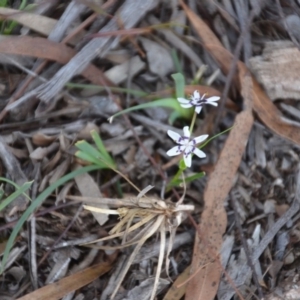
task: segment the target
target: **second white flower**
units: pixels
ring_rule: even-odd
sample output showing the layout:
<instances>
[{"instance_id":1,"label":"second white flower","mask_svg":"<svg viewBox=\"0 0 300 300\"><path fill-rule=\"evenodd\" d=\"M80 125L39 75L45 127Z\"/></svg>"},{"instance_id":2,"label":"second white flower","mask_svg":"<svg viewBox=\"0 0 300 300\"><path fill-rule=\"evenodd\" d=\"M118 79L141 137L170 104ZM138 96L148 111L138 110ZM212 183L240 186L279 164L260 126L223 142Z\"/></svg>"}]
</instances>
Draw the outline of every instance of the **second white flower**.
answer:
<instances>
[{"instance_id":1,"label":"second white flower","mask_svg":"<svg viewBox=\"0 0 300 300\"><path fill-rule=\"evenodd\" d=\"M190 137L190 133L189 128L190 127L186 126L183 128L183 136L181 136L177 133L171 130L168 130L167 134L168 132L169 137L173 139L178 145L170 149L167 153L167 155L172 156L183 154L183 158L186 166L191 168L192 155L193 153L199 157L199 158L203 158L207 155L202 151L195 146L207 139L208 135L202 135L198 137L191 139Z\"/></svg>"}]
</instances>

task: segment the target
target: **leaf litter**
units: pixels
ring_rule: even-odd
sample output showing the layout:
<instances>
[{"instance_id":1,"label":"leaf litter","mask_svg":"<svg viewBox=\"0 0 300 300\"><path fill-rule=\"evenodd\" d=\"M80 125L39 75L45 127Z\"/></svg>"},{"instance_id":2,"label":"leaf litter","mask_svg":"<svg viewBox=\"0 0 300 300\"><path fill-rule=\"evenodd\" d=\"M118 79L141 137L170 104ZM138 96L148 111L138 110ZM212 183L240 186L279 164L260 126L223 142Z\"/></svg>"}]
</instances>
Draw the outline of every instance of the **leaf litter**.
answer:
<instances>
[{"instance_id":1,"label":"leaf litter","mask_svg":"<svg viewBox=\"0 0 300 300\"><path fill-rule=\"evenodd\" d=\"M1 176L23 188L32 187L0 212L1 252L7 259L0 280L6 296L23 299L58 299L65 296L74 299L78 297L107 299L113 294L116 298L135 299L138 295L145 299L157 297L168 299L179 299L184 295L188 299L224 299L260 297L288 299L298 293L291 283L297 282L297 247L299 239L298 171L299 167L299 115L297 76L296 52L299 33L296 25L299 12L298 4L277 1L274 7L268 0L259 4L235 1L204 2L188 1L189 7L182 2L145 1L108 1L100 4L88 1L71 1L58 6L56 1L22 11L17 6L0 8L5 37L0 43L1 60L5 66L1 71L1 145ZM182 71L186 81L185 94L186 99L197 90L208 97L223 95L218 113L205 106L196 122L194 136L217 133L232 127L228 134L221 135L205 148L206 158L195 160L187 178L205 170L208 175L191 183L186 181L186 192L179 186L171 190L168 185L176 173L175 166L180 159L169 160L165 152L173 146L165 133L169 130L176 132L188 124L189 113L181 118L172 114L171 106L139 110L109 124L106 119L118 111L167 97L174 99L173 81L170 74ZM146 194L128 196L133 190L120 174L102 166L98 171L88 166L92 173L83 173L67 183L67 176L87 164L86 159L76 156L76 142L83 139L95 144L90 133L94 130L100 134L105 149L111 153L117 170L141 189L146 186L155 186ZM15 191L6 181L0 190L5 196L0 204L4 206ZM9 238L16 224L21 226L15 240ZM31 277L21 276L24 269ZM23 210L28 217L22 220ZM81 202L89 209L81 209Z\"/></svg>"}]
</instances>

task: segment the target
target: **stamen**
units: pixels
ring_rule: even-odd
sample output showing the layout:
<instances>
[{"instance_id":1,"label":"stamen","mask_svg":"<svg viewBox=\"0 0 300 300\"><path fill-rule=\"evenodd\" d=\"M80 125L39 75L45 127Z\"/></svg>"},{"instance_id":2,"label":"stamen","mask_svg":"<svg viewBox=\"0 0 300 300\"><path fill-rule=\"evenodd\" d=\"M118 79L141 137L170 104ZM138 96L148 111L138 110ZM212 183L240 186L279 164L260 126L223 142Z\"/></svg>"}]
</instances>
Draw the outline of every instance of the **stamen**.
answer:
<instances>
[{"instance_id":1,"label":"stamen","mask_svg":"<svg viewBox=\"0 0 300 300\"><path fill-rule=\"evenodd\" d=\"M178 143L179 143L185 140L189 140L189 137L183 136L181 136L178 140L177 144Z\"/></svg>"}]
</instances>

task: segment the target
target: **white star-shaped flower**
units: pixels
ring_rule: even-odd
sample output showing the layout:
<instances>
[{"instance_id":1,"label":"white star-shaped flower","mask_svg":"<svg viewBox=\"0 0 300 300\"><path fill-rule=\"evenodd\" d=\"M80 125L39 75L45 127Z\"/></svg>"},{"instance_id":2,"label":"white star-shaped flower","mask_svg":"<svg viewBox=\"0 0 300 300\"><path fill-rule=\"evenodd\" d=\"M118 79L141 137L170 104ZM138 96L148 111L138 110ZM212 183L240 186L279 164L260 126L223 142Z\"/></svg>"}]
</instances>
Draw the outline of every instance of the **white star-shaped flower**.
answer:
<instances>
[{"instance_id":1,"label":"white star-shaped flower","mask_svg":"<svg viewBox=\"0 0 300 300\"><path fill-rule=\"evenodd\" d=\"M171 130L168 130L167 134L168 134L170 138L172 138L178 145L170 149L167 153L168 156L174 156L178 155L183 154L183 158L186 166L191 168L192 154L192 153L196 154L199 158L203 158L207 155L202 151L195 146L207 139L208 135L202 135L198 137L191 139L190 137L190 133L189 128L190 127L186 126L183 128L183 136L181 136L177 133Z\"/></svg>"},{"instance_id":2,"label":"white star-shaped flower","mask_svg":"<svg viewBox=\"0 0 300 300\"><path fill-rule=\"evenodd\" d=\"M191 97L191 99L190 100L183 98L177 98L177 99L182 107L185 108L195 107L195 110L198 115L201 112L203 105L208 104L215 106L218 106L218 103L216 103L220 98L221 97L214 96L209 98L205 98L206 95L205 94L201 97L199 92L196 90Z\"/></svg>"}]
</instances>

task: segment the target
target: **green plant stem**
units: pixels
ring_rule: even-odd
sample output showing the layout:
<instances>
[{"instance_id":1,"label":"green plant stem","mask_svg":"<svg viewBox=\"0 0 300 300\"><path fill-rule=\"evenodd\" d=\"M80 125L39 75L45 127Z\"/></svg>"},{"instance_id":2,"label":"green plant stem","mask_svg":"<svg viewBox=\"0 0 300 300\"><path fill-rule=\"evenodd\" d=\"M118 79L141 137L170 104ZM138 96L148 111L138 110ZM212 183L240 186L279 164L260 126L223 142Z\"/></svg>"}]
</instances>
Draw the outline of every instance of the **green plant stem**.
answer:
<instances>
[{"instance_id":1,"label":"green plant stem","mask_svg":"<svg viewBox=\"0 0 300 300\"><path fill-rule=\"evenodd\" d=\"M198 113L194 112L190 127L190 133L194 132L193 131L193 130L195 123L197 115L197 114Z\"/></svg>"}]
</instances>

